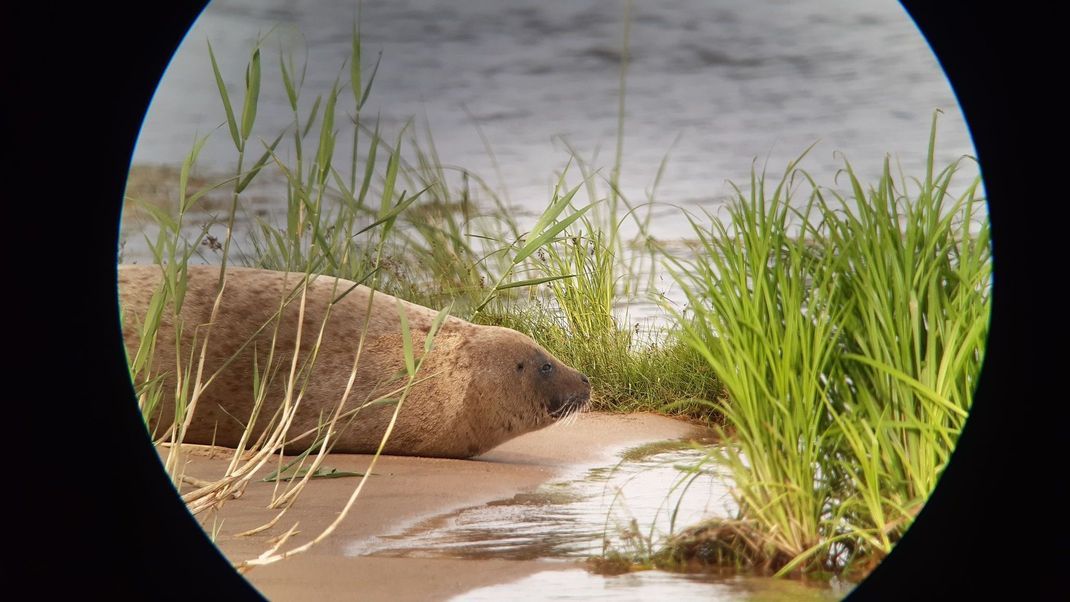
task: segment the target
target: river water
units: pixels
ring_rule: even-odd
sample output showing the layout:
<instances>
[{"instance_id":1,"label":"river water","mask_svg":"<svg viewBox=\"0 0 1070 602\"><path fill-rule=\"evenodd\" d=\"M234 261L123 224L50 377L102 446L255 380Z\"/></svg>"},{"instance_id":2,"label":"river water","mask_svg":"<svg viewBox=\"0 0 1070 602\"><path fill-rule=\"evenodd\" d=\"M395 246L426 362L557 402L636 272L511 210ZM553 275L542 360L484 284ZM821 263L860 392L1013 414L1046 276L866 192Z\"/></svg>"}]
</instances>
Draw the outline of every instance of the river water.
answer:
<instances>
[{"instance_id":1,"label":"river water","mask_svg":"<svg viewBox=\"0 0 1070 602\"><path fill-rule=\"evenodd\" d=\"M614 552L636 559L663 546L671 535L710 518L733 518L739 510L731 494L732 480L727 470L707 457L707 450L700 447L668 445L666 449L624 450L618 463L608 465L577 466L533 491L423 520L386 535L351 541L346 546L346 554L402 557L541 560L551 563L573 562ZM847 593L850 583L810 583L753 576L647 570L615 575L599 575L580 568L548 567L545 571L517 581L473 590L452 599L457 601L526 600L712 600L723 602L767 600L832 601Z\"/></svg>"},{"instance_id":2,"label":"river water","mask_svg":"<svg viewBox=\"0 0 1070 602\"><path fill-rule=\"evenodd\" d=\"M938 132L938 163L973 153L972 142L953 93L928 45L898 3L889 0L668 0L635 2L631 10L626 87L621 192L633 202L646 201L662 159L672 150L655 199L690 208L715 205L732 191L727 182L747 183L754 159L776 174L813 142L818 144L802 164L822 184L831 186L845 155L865 178L878 174L886 153L897 157L907 175L922 175L933 110L943 110ZM483 175L521 212L537 212L546 204L553 182L570 157L565 142L609 175L616 146L623 22L627 13L625 0L464 0L367 0L360 13L366 75L381 51L381 64L361 119L379 118L389 141L409 118L429 127L442 162ZM197 135L212 134L201 154L201 167L221 173L236 163L225 119L206 49L210 40L238 112L244 68L257 37L266 34L262 93L254 136L269 140L293 121L278 75L278 51L292 51L299 66L307 48L308 65L301 103L306 113L316 95L326 93L348 57L356 3L348 0L215 0L202 14L174 57L151 104L134 155L135 164L179 164ZM659 238L678 238L687 223L675 212L665 212L653 224ZM479 133L481 129L500 166L499 179ZM347 162L348 144L340 142L335 163Z\"/></svg>"},{"instance_id":3,"label":"river water","mask_svg":"<svg viewBox=\"0 0 1070 602\"><path fill-rule=\"evenodd\" d=\"M436 517L393 534L352 543L352 553L401 556L528 559L547 558L581 559L602 554L604 549L626 553L642 548L659 547L669 535L711 517L732 518L738 509L730 493L731 480L725 468L706 459L705 450L686 448L646 455L607 466L581 466L532 492Z\"/></svg>"}]
</instances>

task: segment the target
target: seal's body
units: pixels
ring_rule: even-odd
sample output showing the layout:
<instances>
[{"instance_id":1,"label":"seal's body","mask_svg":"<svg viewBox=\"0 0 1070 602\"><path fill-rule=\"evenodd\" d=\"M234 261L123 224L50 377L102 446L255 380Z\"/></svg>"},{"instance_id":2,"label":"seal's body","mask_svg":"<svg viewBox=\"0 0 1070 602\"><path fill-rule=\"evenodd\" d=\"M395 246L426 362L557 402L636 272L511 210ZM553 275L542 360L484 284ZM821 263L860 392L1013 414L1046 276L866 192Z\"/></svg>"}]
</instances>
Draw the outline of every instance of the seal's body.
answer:
<instances>
[{"instance_id":1,"label":"seal's body","mask_svg":"<svg viewBox=\"0 0 1070 602\"><path fill-rule=\"evenodd\" d=\"M254 408L254 381L269 383L249 441L255 441L287 397L287 380L294 383L289 402L300 404L287 436L292 439L330 420L354 376L343 412L383 397L397 399L407 380L399 306L406 314L417 361L424 352L424 340L439 312L376 292L369 312L370 289L335 277L313 276L304 290L304 308L301 314L303 275L248 268L229 268L216 322L207 328L218 289L218 266L188 266L188 286L182 302L181 366L195 375L203 341L208 337L203 380L211 378L201 395L184 441L236 447ZM442 324L406 398L383 453L464 459L484 452L509 439L543 427L585 407L591 390L586 376L560 362L529 337L511 329L474 324L450 316ZM119 287L126 346L131 359L138 348L142 324L163 275L159 265L119 266ZM350 423L346 418L331 449L336 452L374 453L396 408L389 400L362 407ZM163 398L149 426L169 425L174 419L176 328L166 311L157 335L153 374L166 373ZM314 442L311 435L287 445L287 451L301 451ZM366 321L367 334L354 375L353 365ZM280 312L283 298L292 298Z\"/></svg>"}]
</instances>

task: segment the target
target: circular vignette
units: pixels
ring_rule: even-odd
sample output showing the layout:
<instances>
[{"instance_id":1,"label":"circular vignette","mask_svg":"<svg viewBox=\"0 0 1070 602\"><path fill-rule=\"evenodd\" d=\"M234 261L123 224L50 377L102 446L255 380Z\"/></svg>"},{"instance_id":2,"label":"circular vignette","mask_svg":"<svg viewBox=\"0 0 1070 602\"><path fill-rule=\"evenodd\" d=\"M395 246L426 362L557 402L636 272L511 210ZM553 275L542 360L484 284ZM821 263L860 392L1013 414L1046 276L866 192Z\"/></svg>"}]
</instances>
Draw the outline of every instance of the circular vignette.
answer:
<instances>
[{"instance_id":1,"label":"circular vignette","mask_svg":"<svg viewBox=\"0 0 1070 602\"><path fill-rule=\"evenodd\" d=\"M1037 331L1023 319L1042 317L1030 289L1039 281L1031 272L1037 269L1034 244L1015 245L1031 234L1025 213L1012 204L1042 195L1035 177L1029 178L1029 155L1020 151L1033 147L1027 130L1036 126L1015 124L1015 115L1045 114L1036 98L1008 93L1029 88L1030 75L1019 67L1035 57L1049 55L1040 49L1044 35L1031 34L1026 9L906 0L901 2L932 49L951 84L969 128L984 179L992 231L993 286L989 336L973 405L950 461L921 513L887 558L848 596L848 600L988 597L998 591L1013 591L1017 599L1047 591L1054 574L1055 557L1033 547L1053 539L1055 534L1012 522L1014 554L1027 555L1028 577L1016 574L1000 546L1008 544L992 534L998 523L1016 511L1012 492L1001 496L1000 489L1013 488L1024 471L1037 470L1051 478L1051 467L1021 465L1055 456L1037 451L1036 446L1052 445L1042 425L1026 425L1020 402L1046 399L1024 393L1037 385L1027 368L1038 348L1031 339Z\"/></svg>"},{"instance_id":2,"label":"circular vignette","mask_svg":"<svg viewBox=\"0 0 1070 602\"><path fill-rule=\"evenodd\" d=\"M5 5L5 21L15 35L4 36L13 74L11 119L24 191L11 223L35 224L21 229L18 248L40 250L48 259L32 256L28 283L40 283L40 265L55 266L47 294L26 296L25 309L42 317L20 319L16 327L26 329L13 373L31 385L34 416L28 425L46 425L45 438L31 426L15 434L29 439L25 448L59 456L50 463L34 457L27 490L36 494L18 496L9 515L30 531L9 571L42 598L60 591L110 599L188 599L192 592L234 600L263 599L228 563L181 503L151 445L134 400L119 323L117 281L119 215L133 148L152 94L179 43L207 2L185 0L141 6L75 4L61 8L33 3Z\"/></svg>"},{"instance_id":3,"label":"circular vignette","mask_svg":"<svg viewBox=\"0 0 1070 602\"><path fill-rule=\"evenodd\" d=\"M988 192L993 230L995 287L990 338L977 397L951 464L921 515L890 557L857 589L853 598L918 590L918 582L901 578L904 573L920 579L934 592L990 591L993 576L1006 574L1005 562L988 548L990 534L975 526L1005 510L986 485L985 474L1006 474L1014 468L1005 450L995 448L991 442L1021 434L1016 416L996 415L995 401L1022 395L1009 387L1025 377L1024 360L1011 358L1015 351L1030 348L1025 328L1011 326L1025 308L1026 274L1022 272L1023 258L1010 242L1025 232L1025 224L1011 211L1009 198L1016 192L1015 169L1023 159L1000 149L1022 148L1021 134L1007 126L1007 115L1022 114L1010 96L990 95L992 88L1027 89L1026 76L1004 65L1003 56L1022 57L1030 48L1017 47L1014 32L1024 32L1023 19L991 8L919 8L915 2L904 3L932 46L958 96L978 150ZM107 149L86 163L87 185L109 180L96 196L119 206L126 171L142 117L168 58L204 4L199 2L175 7L168 14L156 13L135 36L123 31L114 15L103 15L103 32L117 38L95 49L96 56L121 67L95 78L83 73L74 79L86 90L113 89L114 95L87 103L101 115L91 126ZM164 475L131 406L101 413L101 419L123 424L112 450L132 454L129 468L122 459L123 482L131 487L123 509L137 516L117 536L129 550L131 572L143 572L135 583L165 583L167 563L177 561L180 549L197 551L194 556L218 554L180 504ZM102 219L98 214L75 225L84 236L88 270L74 280L99 296L80 310L83 317L97 320L88 332L98 345L106 341L108 352L85 356L91 380L117 399L132 399L116 317L111 315L117 306L114 271L119 207L112 207ZM183 544L174 546L175 556L164 559L144 528L172 529ZM220 556L203 563L230 571ZM120 515L114 509L104 515L110 520ZM87 223L104 226L85 232Z\"/></svg>"}]
</instances>

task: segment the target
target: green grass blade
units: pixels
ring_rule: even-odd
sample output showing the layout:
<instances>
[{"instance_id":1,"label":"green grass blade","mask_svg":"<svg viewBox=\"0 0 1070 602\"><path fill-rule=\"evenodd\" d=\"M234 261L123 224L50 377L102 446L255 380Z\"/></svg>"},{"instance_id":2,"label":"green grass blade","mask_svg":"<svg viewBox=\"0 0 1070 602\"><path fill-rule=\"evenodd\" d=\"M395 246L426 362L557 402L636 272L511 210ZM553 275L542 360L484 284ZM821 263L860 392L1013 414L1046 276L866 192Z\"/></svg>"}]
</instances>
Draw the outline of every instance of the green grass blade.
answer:
<instances>
[{"instance_id":1,"label":"green grass blade","mask_svg":"<svg viewBox=\"0 0 1070 602\"><path fill-rule=\"evenodd\" d=\"M258 46L252 56L251 62L247 70L245 99L242 114L241 136L244 144L250 136L256 115L260 92L261 71L260 60L260 50Z\"/></svg>"},{"instance_id":2,"label":"green grass blade","mask_svg":"<svg viewBox=\"0 0 1070 602\"><path fill-rule=\"evenodd\" d=\"M426 188L406 200L403 192L402 197L398 204L383 216L374 222L354 233L351 237L355 237L382 224L390 222L395 219L398 215L415 202L427 189Z\"/></svg>"},{"instance_id":3,"label":"green grass blade","mask_svg":"<svg viewBox=\"0 0 1070 602\"><path fill-rule=\"evenodd\" d=\"M240 153L243 149L243 146L228 93L210 43L208 41L208 46L211 63L216 82L224 107L229 130L236 148Z\"/></svg>"},{"instance_id":4,"label":"green grass blade","mask_svg":"<svg viewBox=\"0 0 1070 602\"><path fill-rule=\"evenodd\" d=\"M430 352L433 344L434 339L439 329L450 314L454 305L452 301L451 303L438 312L432 323L424 343L424 350L425 354Z\"/></svg>"},{"instance_id":5,"label":"green grass blade","mask_svg":"<svg viewBox=\"0 0 1070 602\"><path fill-rule=\"evenodd\" d=\"M278 136L270 145L266 145L265 151L257 160L252 167L241 180L236 187L236 193L242 193L273 155L275 150L285 134L288 129L283 131Z\"/></svg>"},{"instance_id":6,"label":"green grass blade","mask_svg":"<svg viewBox=\"0 0 1070 602\"><path fill-rule=\"evenodd\" d=\"M528 241L517 253L512 260L515 266L535 252L539 248L555 237L562 231L584 215L595 203L591 203L571 215L553 226L548 228L536 237Z\"/></svg>"},{"instance_id":7,"label":"green grass blade","mask_svg":"<svg viewBox=\"0 0 1070 602\"><path fill-rule=\"evenodd\" d=\"M382 57L382 51L380 51L368 81L364 88L362 95L361 93L360 101L358 105L358 110L362 109L369 97L371 88L379 68Z\"/></svg>"},{"instance_id":8,"label":"green grass blade","mask_svg":"<svg viewBox=\"0 0 1070 602\"><path fill-rule=\"evenodd\" d=\"M497 287L498 290L502 290L521 287L532 286L555 281L577 277L575 274L567 274L565 275L558 275L518 281L502 284Z\"/></svg>"},{"instance_id":9,"label":"green grass blade","mask_svg":"<svg viewBox=\"0 0 1070 602\"><path fill-rule=\"evenodd\" d=\"M574 196L583 185L583 182L569 191L562 197L558 197L555 190L554 198L548 207L537 220L530 233L529 236L538 236L548 224L554 221L564 210L569 204ZM564 173L562 173L558 186L563 184Z\"/></svg>"},{"instance_id":10,"label":"green grass blade","mask_svg":"<svg viewBox=\"0 0 1070 602\"><path fill-rule=\"evenodd\" d=\"M379 130L380 124L377 117L375 129L371 137L369 144L368 156L365 162L365 168L364 177L361 184L360 190L357 196L357 207L364 207L364 203L371 183L375 165L377 151L380 139Z\"/></svg>"},{"instance_id":11,"label":"green grass blade","mask_svg":"<svg viewBox=\"0 0 1070 602\"><path fill-rule=\"evenodd\" d=\"M387 166L380 205L380 217L387 214L392 203L395 189L400 161L400 156L402 140L402 133L399 133L397 142L388 159Z\"/></svg>"},{"instance_id":12,"label":"green grass blade","mask_svg":"<svg viewBox=\"0 0 1070 602\"><path fill-rule=\"evenodd\" d=\"M320 131L320 136L316 156L316 182L321 186L325 183L329 174L335 146L334 119L339 91L337 80L332 88L327 100Z\"/></svg>"},{"instance_id":13,"label":"green grass blade","mask_svg":"<svg viewBox=\"0 0 1070 602\"><path fill-rule=\"evenodd\" d=\"M189 175L193 165L195 164L200 151L207 140L209 136L205 136L195 140L192 148L183 162L180 170L178 196L180 203L180 211L184 213L194 201L191 200L187 201L187 191Z\"/></svg>"},{"instance_id":14,"label":"green grass blade","mask_svg":"<svg viewBox=\"0 0 1070 602\"><path fill-rule=\"evenodd\" d=\"M298 109L298 93L293 83L290 75L285 63L282 51L280 47L279 58L279 66L284 88L286 92L288 101L292 111L296 113Z\"/></svg>"},{"instance_id":15,"label":"green grass blade","mask_svg":"<svg viewBox=\"0 0 1070 602\"><path fill-rule=\"evenodd\" d=\"M352 26L350 64L350 83L351 89L358 106L358 112L360 107L361 77L361 44L358 18L354 18Z\"/></svg>"},{"instance_id":16,"label":"green grass blade","mask_svg":"<svg viewBox=\"0 0 1070 602\"><path fill-rule=\"evenodd\" d=\"M377 266L370 271L358 280L356 281L348 288L331 301L332 305L337 303L341 300L357 287L363 284L380 271L381 267Z\"/></svg>"},{"instance_id":17,"label":"green grass blade","mask_svg":"<svg viewBox=\"0 0 1070 602\"><path fill-rule=\"evenodd\" d=\"M316 121L320 107L321 107L322 96L317 96L313 103L309 116L301 133L301 138L305 138Z\"/></svg>"}]
</instances>

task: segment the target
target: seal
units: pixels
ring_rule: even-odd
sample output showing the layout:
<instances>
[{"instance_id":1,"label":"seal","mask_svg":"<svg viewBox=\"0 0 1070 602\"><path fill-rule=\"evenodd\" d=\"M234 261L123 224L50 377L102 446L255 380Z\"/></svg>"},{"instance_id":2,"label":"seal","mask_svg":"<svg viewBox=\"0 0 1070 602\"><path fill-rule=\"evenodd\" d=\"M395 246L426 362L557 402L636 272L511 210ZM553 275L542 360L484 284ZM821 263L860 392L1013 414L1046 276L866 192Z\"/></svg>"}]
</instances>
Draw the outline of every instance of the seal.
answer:
<instances>
[{"instance_id":1,"label":"seal","mask_svg":"<svg viewBox=\"0 0 1070 602\"><path fill-rule=\"evenodd\" d=\"M148 379L162 374L162 399L149 417L149 429L157 432L175 421L175 374L180 370L196 375L202 347L206 349L202 377L205 384L183 441L237 447L247 424L251 424L250 443L264 433L283 407L297 407L288 433L287 452L303 451L313 444L316 432L342 404L343 415L331 451L347 453L374 453L395 412L397 400L408 382L400 313L404 312L413 343L415 360L424 360L405 396L383 454L465 458L478 455L510 439L550 425L586 408L590 395L589 378L558 360L529 337L512 329L474 324L452 316L441 322L429 352L423 344L439 312L339 278L229 266L215 322L208 326L218 291L219 266L190 266L177 329L170 311L163 311ZM130 359L137 353L145 321L164 274L160 265L120 265L119 286L125 345ZM254 382L260 382L260 409L255 412Z\"/></svg>"}]
</instances>

